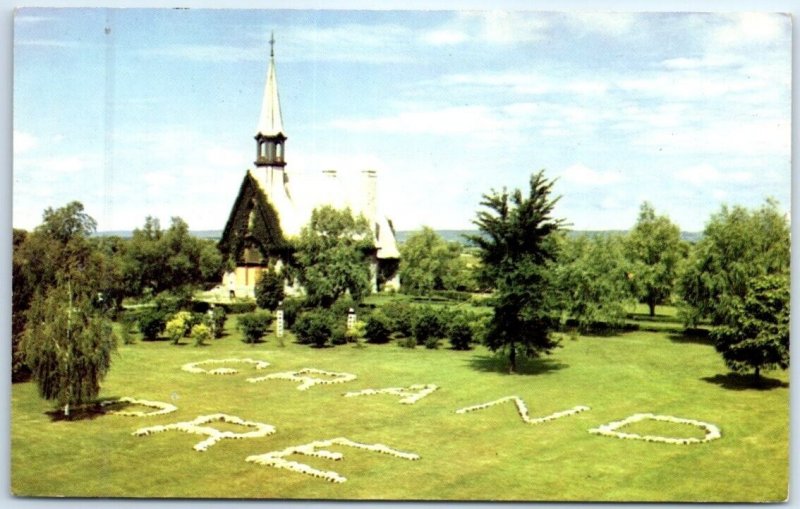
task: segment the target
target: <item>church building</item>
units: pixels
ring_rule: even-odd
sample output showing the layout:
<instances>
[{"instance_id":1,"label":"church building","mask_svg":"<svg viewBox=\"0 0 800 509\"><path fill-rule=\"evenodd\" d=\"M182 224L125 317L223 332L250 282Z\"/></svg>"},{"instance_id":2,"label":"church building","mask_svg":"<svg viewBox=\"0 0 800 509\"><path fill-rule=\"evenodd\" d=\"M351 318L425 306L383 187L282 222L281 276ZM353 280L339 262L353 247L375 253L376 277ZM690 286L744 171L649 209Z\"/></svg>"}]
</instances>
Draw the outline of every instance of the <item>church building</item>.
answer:
<instances>
[{"instance_id":1,"label":"church building","mask_svg":"<svg viewBox=\"0 0 800 509\"><path fill-rule=\"evenodd\" d=\"M287 167L286 143L287 139L282 120L274 56L274 38L270 38L270 57L261 110L255 135L256 155L253 168L249 169L244 177L219 243L219 247L224 256L235 263L223 276L223 287L237 297L253 296L256 281L269 266L280 267L291 253L289 240L297 236L302 228L308 224L313 209L326 205L341 209L349 207L354 215L363 215L373 227L374 250L371 254L373 291L398 287L397 269L399 264L399 253L392 223L379 209L377 195L377 173L371 169L364 169L356 179L340 178L336 170L326 170L318 175L293 174Z\"/></svg>"}]
</instances>

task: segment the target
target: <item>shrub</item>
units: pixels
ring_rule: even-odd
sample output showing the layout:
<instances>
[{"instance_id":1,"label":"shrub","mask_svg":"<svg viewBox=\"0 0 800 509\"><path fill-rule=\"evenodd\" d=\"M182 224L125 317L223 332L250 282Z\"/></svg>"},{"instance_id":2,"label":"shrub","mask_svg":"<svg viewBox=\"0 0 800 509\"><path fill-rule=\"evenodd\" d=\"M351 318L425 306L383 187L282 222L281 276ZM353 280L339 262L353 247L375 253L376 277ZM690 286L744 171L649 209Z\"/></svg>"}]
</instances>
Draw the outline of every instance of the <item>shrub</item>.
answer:
<instances>
[{"instance_id":1,"label":"shrub","mask_svg":"<svg viewBox=\"0 0 800 509\"><path fill-rule=\"evenodd\" d=\"M405 337L398 339L398 345L405 348L409 348L414 349L417 345L416 339L414 337L408 336L410 337Z\"/></svg>"},{"instance_id":2,"label":"shrub","mask_svg":"<svg viewBox=\"0 0 800 509\"><path fill-rule=\"evenodd\" d=\"M166 315L163 311L156 308L144 308L139 314L138 323L138 327L144 338L148 340L155 340L163 331L166 319Z\"/></svg>"},{"instance_id":3,"label":"shrub","mask_svg":"<svg viewBox=\"0 0 800 509\"><path fill-rule=\"evenodd\" d=\"M360 348L364 346L363 341L365 337L366 327L366 323L361 320L357 320L353 325L351 329L346 331L345 334L347 341L355 343L355 346Z\"/></svg>"},{"instance_id":4,"label":"shrub","mask_svg":"<svg viewBox=\"0 0 800 509\"><path fill-rule=\"evenodd\" d=\"M120 338L124 344L129 345L135 343L135 337L132 333L132 329L135 324L135 320L133 316L128 313L123 313L120 322Z\"/></svg>"},{"instance_id":5,"label":"shrub","mask_svg":"<svg viewBox=\"0 0 800 509\"><path fill-rule=\"evenodd\" d=\"M346 325L333 322L332 325L331 332L330 341L332 345L341 345L347 343L350 339L348 335L350 331L346 330Z\"/></svg>"},{"instance_id":6,"label":"shrub","mask_svg":"<svg viewBox=\"0 0 800 509\"><path fill-rule=\"evenodd\" d=\"M425 344L429 338L439 338L445 336L445 323L440 312L430 307L423 307L418 310L417 316L413 324L412 333L418 344Z\"/></svg>"},{"instance_id":7,"label":"shrub","mask_svg":"<svg viewBox=\"0 0 800 509\"><path fill-rule=\"evenodd\" d=\"M272 320L272 315L267 312L256 312L241 315L237 319L237 324L239 329L244 335L243 341L249 344L253 344L259 342L266 332Z\"/></svg>"},{"instance_id":8,"label":"shrub","mask_svg":"<svg viewBox=\"0 0 800 509\"><path fill-rule=\"evenodd\" d=\"M367 340L372 343L385 343L389 341L392 332L390 319L381 311L376 311L367 318L365 325L364 335Z\"/></svg>"},{"instance_id":9,"label":"shrub","mask_svg":"<svg viewBox=\"0 0 800 509\"><path fill-rule=\"evenodd\" d=\"M212 335L210 328L206 325L201 323L193 326L191 330L191 336L194 340L195 346L201 346L205 344L205 342L211 339Z\"/></svg>"},{"instance_id":10,"label":"shrub","mask_svg":"<svg viewBox=\"0 0 800 509\"><path fill-rule=\"evenodd\" d=\"M211 310L209 317L210 326L214 338L221 338L224 332L224 328L227 317L227 314L224 308L219 306L214 306Z\"/></svg>"},{"instance_id":11,"label":"shrub","mask_svg":"<svg viewBox=\"0 0 800 509\"><path fill-rule=\"evenodd\" d=\"M454 350L468 350L473 339L473 334L472 327L470 324L476 317L466 313L461 313L452 320L447 332L447 336L450 340L450 344Z\"/></svg>"},{"instance_id":12,"label":"shrub","mask_svg":"<svg viewBox=\"0 0 800 509\"><path fill-rule=\"evenodd\" d=\"M240 301L236 301L228 303L221 303L216 306L223 306L229 314L235 314L250 313L255 311L257 306L255 301L251 300L244 300Z\"/></svg>"},{"instance_id":13,"label":"shrub","mask_svg":"<svg viewBox=\"0 0 800 509\"><path fill-rule=\"evenodd\" d=\"M178 344L181 338L188 334L192 320L192 314L187 311L178 311L166 323L164 331L173 344Z\"/></svg>"},{"instance_id":14,"label":"shrub","mask_svg":"<svg viewBox=\"0 0 800 509\"><path fill-rule=\"evenodd\" d=\"M254 290L256 302L259 308L275 311L284 299L284 277L271 270L262 273L257 282Z\"/></svg>"},{"instance_id":15,"label":"shrub","mask_svg":"<svg viewBox=\"0 0 800 509\"><path fill-rule=\"evenodd\" d=\"M337 318L340 317L344 320L349 313L350 309L357 310L358 306L357 302L348 296L343 296L336 300L332 306L331 306L330 310Z\"/></svg>"},{"instance_id":16,"label":"shrub","mask_svg":"<svg viewBox=\"0 0 800 509\"><path fill-rule=\"evenodd\" d=\"M328 342L332 335L335 323L332 318L332 314L328 311L320 309L316 309L300 314L295 323L293 330L300 343L305 344L312 344L318 347L322 347Z\"/></svg>"},{"instance_id":17,"label":"shrub","mask_svg":"<svg viewBox=\"0 0 800 509\"><path fill-rule=\"evenodd\" d=\"M284 314L284 327L287 329L292 329L300 312L304 305L304 300L300 298L286 298L283 302L282 307Z\"/></svg>"},{"instance_id":18,"label":"shrub","mask_svg":"<svg viewBox=\"0 0 800 509\"><path fill-rule=\"evenodd\" d=\"M425 347L428 349L438 349L439 345L439 339L435 337L429 337L429 338L425 340Z\"/></svg>"},{"instance_id":19,"label":"shrub","mask_svg":"<svg viewBox=\"0 0 800 509\"><path fill-rule=\"evenodd\" d=\"M412 336L412 331L414 320L414 310L410 304L394 301L386 304L380 310L389 320L389 324L391 331L399 333L406 337Z\"/></svg>"}]
</instances>

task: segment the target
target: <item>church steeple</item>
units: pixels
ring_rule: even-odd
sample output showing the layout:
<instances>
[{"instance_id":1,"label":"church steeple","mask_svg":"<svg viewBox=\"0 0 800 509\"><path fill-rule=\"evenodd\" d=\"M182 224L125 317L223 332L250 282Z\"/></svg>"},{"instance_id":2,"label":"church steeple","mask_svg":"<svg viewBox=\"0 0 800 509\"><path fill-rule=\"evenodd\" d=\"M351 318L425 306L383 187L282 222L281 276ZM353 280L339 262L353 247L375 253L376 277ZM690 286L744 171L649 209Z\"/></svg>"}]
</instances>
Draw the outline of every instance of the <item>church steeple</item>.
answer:
<instances>
[{"instance_id":1,"label":"church steeple","mask_svg":"<svg viewBox=\"0 0 800 509\"><path fill-rule=\"evenodd\" d=\"M274 33L270 39L270 58L261 111L255 138L257 145L257 156L254 164L258 167L270 166L275 167L285 167L284 143L287 139L283 131L283 127L278 90L274 54Z\"/></svg>"}]
</instances>

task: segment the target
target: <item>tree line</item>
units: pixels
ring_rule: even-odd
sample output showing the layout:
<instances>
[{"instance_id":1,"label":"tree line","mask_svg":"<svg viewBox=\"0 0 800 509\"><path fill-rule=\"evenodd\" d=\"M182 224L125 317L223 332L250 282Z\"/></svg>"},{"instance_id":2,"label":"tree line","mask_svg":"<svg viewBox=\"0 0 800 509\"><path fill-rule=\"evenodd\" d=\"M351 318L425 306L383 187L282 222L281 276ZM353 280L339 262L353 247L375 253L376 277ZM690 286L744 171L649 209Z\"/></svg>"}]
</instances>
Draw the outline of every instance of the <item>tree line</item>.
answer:
<instances>
[{"instance_id":1,"label":"tree line","mask_svg":"<svg viewBox=\"0 0 800 509\"><path fill-rule=\"evenodd\" d=\"M636 223L627 234L568 236L564 220L553 216L558 197L553 197L553 182L541 172L532 174L527 190L492 190L484 196L474 221L481 234L469 236L470 248L444 240L428 227L410 236L402 246L399 274L403 291L421 296L437 292L485 292L493 316L482 322L482 340L489 349L507 354L510 372L515 370L519 356L535 357L549 353L559 344L553 332L567 325L585 331L600 327L617 328L623 324L631 302L646 303L651 316L661 304L674 303L687 327L709 325L715 345L733 371L753 371L757 380L760 370L789 367L789 227L776 202L768 200L758 209L724 206L708 220L701 240L694 245L681 240L679 228L647 203L642 204ZM65 407L95 397L117 344L111 325L125 297L157 301L166 294L188 302L203 283L218 280L232 262L223 259L215 242L192 237L184 220L174 217L166 230L151 216L129 239L96 236L96 223L77 201L60 208L44 210L42 223L32 231L13 230L12 317L12 379L17 380L33 374L42 396ZM298 316L298 335L315 342L334 331L330 314L350 301L356 304L371 292L373 244L368 222L346 210L323 207L314 211L310 223L303 228L284 264L272 264L255 287L260 307L273 310L283 301L285 283L295 283L305 290L302 304L307 316ZM371 323L364 324L365 332L379 338L388 325L420 328L410 335L427 338L431 331L457 338L471 337L467 316L452 319L458 324L436 324L437 318L414 321L377 315ZM170 335L178 339L197 324L186 318L170 327ZM246 337L264 331L263 321L243 320ZM210 331L198 329L198 343L222 327L210 323ZM167 324L161 322L153 330L157 335Z\"/></svg>"}]
</instances>

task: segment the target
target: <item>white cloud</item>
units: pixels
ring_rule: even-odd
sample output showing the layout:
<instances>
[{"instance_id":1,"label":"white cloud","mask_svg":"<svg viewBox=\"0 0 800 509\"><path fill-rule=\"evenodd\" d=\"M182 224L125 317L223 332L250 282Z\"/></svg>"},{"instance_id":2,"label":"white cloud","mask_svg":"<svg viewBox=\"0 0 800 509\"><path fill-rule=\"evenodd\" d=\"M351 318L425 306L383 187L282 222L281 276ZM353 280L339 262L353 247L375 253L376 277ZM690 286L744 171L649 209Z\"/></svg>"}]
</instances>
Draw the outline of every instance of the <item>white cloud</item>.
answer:
<instances>
[{"instance_id":1,"label":"white cloud","mask_svg":"<svg viewBox=\"0 0 800 509\"><path fill-rule=\"evenodd\" d=\"M492 133L507 127L502 120L497 117L490 108L483 106L465 106L423 111L407 111L391 116L361 119L341 119L333 121L332 128L356 131L416 134L454 135L476 133Z\"/></svg>"},{"instance_id":2,"label":"white cloud","mask_svg":"<svg viewBox=\"0 0 800 509\"><path fill-rule=\"evenodd\" d=\"M631 13L585 12L580 13L576 12L567 14L565 16L568 23L579 30L586 32L591 32L613 36L621 36L627 34L635 25L637 20L637 16Z\"/></svg>"},{"instance_id":3,"label":"white cloud","mask_svg":"<svg viewBox=\"0 0 800 509\"><path fill-rule=\"evenodd\" d=\"M679 57L667 59L661 62L666 69L675 70L687 70L708 69L734 67L741 60L731 56L725 55L706 55L702 57L696 58Z\"/></svg>"},{"instance_id":4,"label":"white cloud","mask_svg":"<svg viewBox=\"0 0 800 509\"><path fill-rule=\"evenodd\" d=\"M580 163L576 163L568 167L563 171L562 176L568 182L580 185L601 186L612 184L621 180L622 176L619 172L609 171L601 171L590 168Z\"/></svg>"},{"instance_id":5,"label":"white cloud","mask_svg":"<svg viewBox=\"0 0 800 509\"><path fill-rule=\"evenodd\" d=\"M685 125L673 130L655 130L647 131L635 139L635 144L687 154L717 154L758 155L769 154L790 157L790 124L777 120L751 120L746 122L724 121L710 121L698 126Z\"/></svg>"},{"instance_id":6,"label":"white cloud","mask_svg":"<svg viewBox=\"0 0 800 509\"><path fill-rule=\"evenodd\" d=\"M788 44L791 24L791 18L787 14L755 12L729 14L727 18L727 23L716 30L712 35L712 42L722 46L736 47L748 44L758 44L771 43L783 40Z\"/></svg>"},{"instance_id":7,"label":"white cloud","mask_svg":"<svg viewBox=\"0 0 800 509\"><path fill-rule=\"evenodd\" d=\"M33 135L29 133L13 130L13 152L15 156L23 154L35 148L39 145L39 140Z\"/></svg>"},{"instance_id":8,"label":"white cloud","mask_svg":"<svg viewBox=\"0 0 800 509\"><path fill-rule=\"evenodd\" d=\"M452 45L461 43L466 41L468 38L467 34L460 30L444 28L425 33L421 38L423 42L426 42L435 45Z\"/></svg>"},{"instance_id":9,"label":"white cloud","mask_svg":"<svg viewBox=\"0 0 800 509\"><path fill-rule=\"evenodd\" d=\"M142 54L149 56L159 56L184 60L215 63L224 62L265 62L265 52L264 48L240 47L225 45L201 44L174 44L158 48L150 48L142 50Z\"/></svg>"},{"instance_id":10,"label":"white cloud","mask_svg":"<svg viewBox=\"0 0 800 509\"><path fill-rule=\"evenodd\" d=\"M698 186L702 186L712 183L743 183L749 181L752 177L750 173L738 171L721 172L713 165L706 163L701 164L685 168L677 172L676 179Z\"/></svg>"}]
</instances>

